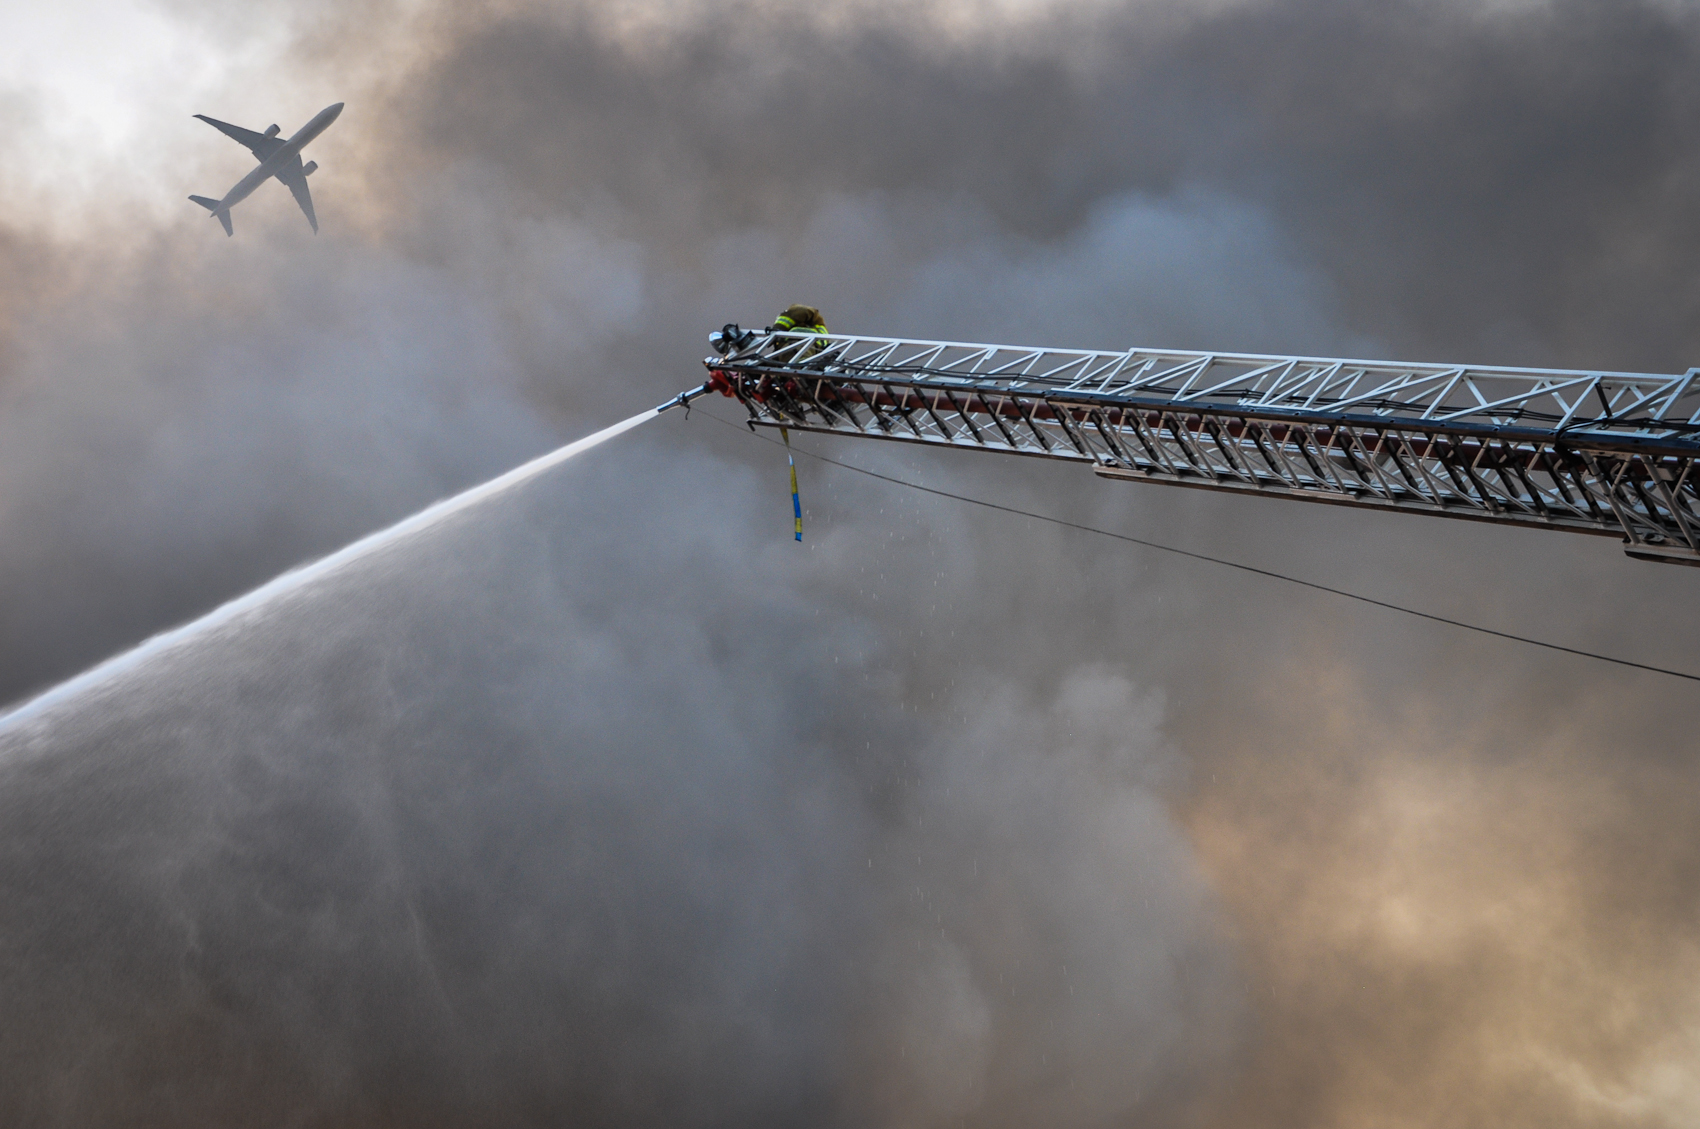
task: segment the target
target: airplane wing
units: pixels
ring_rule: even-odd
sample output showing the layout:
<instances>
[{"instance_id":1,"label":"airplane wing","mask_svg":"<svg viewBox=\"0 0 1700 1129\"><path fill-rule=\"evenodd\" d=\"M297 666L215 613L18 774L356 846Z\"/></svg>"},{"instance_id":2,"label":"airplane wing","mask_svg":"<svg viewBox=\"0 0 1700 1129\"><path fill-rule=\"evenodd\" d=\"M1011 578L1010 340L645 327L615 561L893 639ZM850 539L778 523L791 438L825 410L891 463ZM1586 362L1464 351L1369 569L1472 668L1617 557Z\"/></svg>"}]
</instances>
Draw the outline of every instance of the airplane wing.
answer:
<instances>
[{"instance_id":1,"label":"airplane wing","mask_svg":"<svg viewBox=\"0 0 1700 1129\"><path fill-rule=\"evenodd\" d=\"M300 157L297 156L274 176L289 188L296 201L308 219L315 234L319 231L307 181L307 172Z\"/></svg>"},{"instance_id":2,"label":"airplane wing","mask_svg":"<svg viewBox=\"0 0 1700 1129\"><path fill-rule=\"evenodd\" d=\"M211 125L249 149L259 161L263 161L285 143L283 139L249 130L198 114L195 117Z\"/></svg>"}]
</instances>

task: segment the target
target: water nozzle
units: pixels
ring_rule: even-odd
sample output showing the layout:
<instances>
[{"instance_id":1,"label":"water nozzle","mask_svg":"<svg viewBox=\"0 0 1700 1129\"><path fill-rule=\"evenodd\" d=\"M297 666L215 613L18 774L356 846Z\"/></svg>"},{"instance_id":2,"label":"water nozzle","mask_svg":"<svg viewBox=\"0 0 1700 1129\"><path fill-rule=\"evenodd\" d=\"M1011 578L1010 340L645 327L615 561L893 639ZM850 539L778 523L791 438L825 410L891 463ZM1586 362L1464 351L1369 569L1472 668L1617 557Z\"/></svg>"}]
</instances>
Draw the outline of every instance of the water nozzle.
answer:
<instances>
[{"instance_id":1,"label":"water nozzle","mask_svg":"<svg viewBox=\"0 0 1700 1129\"><path fill-rule=\"evenodd\" d=\"M682 405L688 405L690 401L703 395L711 390L711 385L706 383L693 389L683 392L666 402L658 406L655 410L658 415L674 407Z\"/></svg>"}]
</instances>

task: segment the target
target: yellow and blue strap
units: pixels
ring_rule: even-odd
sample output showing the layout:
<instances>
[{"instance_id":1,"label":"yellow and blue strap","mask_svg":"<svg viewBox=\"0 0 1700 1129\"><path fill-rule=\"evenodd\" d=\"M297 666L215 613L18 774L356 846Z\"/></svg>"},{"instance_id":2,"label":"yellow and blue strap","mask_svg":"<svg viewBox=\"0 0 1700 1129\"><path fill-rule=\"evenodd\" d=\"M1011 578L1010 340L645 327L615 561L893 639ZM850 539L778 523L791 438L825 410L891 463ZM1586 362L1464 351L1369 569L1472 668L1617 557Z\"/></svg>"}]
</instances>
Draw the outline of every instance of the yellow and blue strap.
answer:
<instances>
[{"instance_id":1,"label":"yellow and blue strap","mask_svg":"<svg viewBox=\"0 0 1700 1129\"><path fill-rule=\"evenodd\" d=\"M786 446L794 511L794 522L795 540L801 543L803 526L796 470L791 448L787 429L781 428L781 434Z\"/></svg>"}]
</instances>

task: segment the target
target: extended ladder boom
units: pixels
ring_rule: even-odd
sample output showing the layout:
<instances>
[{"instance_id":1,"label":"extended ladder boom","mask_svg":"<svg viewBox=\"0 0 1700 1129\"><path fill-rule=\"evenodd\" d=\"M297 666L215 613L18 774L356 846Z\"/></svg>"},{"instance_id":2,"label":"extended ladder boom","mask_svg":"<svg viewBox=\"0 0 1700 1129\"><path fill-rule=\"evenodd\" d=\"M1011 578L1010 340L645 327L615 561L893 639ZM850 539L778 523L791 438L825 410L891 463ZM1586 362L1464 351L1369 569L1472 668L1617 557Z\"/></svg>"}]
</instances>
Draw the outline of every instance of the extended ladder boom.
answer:
<instances>
[{"instance_id":1,"label":"extended ladder boom","mask_svg":"<svg viewBox=\"0 0 1700 1129\"><path fill-rule=\"evenodd\" d=\"M1141 349L1107 352L803 333L757 333L730 326L712 337L716 353L705 360L713 386L745 404L750 424L1005 452L1089 463L1103 476L1623 537L1630 556L1700 565L1700 369L1677 375L1484 367Z\"/></svg>"}]
</instances>

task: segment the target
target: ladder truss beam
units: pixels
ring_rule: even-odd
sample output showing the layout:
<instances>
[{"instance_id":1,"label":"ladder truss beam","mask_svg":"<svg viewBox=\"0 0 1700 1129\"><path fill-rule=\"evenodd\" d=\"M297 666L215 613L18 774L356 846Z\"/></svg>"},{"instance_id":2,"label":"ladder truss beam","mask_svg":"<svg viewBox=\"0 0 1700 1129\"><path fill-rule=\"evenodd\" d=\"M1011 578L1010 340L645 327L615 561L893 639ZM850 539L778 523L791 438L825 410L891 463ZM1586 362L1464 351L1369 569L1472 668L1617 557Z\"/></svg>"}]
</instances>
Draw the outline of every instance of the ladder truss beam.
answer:
<instances>
[{"instance_id":1,"label":"ladder truss beam","mask_svg":"<svg viewBox=\"0 0 1700 1129\"><path fill-rule=\"evenodd\" d=\"M777 333L716 335L723 353L705 359L715 385L744 404L751 424L1087 462L1100 476L1620 537L1633 557L1700 565L1700 369L1677 375L1407 364L1373 361L1136 349L1103 352L835 335Z\"/></svg>"}]
</instances>

